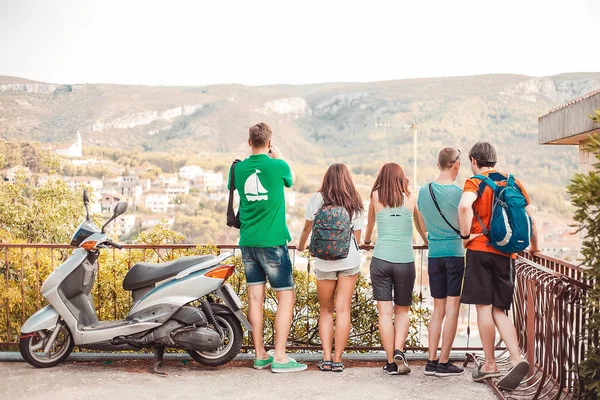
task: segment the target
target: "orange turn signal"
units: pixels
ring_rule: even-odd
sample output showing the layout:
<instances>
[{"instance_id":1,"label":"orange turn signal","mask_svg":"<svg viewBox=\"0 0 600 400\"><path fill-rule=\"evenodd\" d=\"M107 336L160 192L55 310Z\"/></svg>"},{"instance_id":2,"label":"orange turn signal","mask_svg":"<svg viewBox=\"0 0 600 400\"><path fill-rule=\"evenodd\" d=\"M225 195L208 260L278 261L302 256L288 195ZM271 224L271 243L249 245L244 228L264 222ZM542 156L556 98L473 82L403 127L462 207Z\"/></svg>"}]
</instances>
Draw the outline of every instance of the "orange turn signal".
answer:
<instances>
[{"instance_id":1,"label":"orange turn signal","mask_svg":"<svg viewBox=\"0 0 600 400\"><path fill-rule=\"evenodd\" d=\"M235 267L234 265L222 265L206 273L205 276L212 278L227 280L230 276L234 273Z\"/></svg>"},{"instance_id":2,"label":"orange turn signal","mask_svg":"<svg viewBox=\"0 0 600 400\"><path fill-rule=\"evenodd\" d=\"M97 243L96 241L90 241L82 244L81 247L87 250L91 250L95 248Z\"/></svg>"}]
</instances>

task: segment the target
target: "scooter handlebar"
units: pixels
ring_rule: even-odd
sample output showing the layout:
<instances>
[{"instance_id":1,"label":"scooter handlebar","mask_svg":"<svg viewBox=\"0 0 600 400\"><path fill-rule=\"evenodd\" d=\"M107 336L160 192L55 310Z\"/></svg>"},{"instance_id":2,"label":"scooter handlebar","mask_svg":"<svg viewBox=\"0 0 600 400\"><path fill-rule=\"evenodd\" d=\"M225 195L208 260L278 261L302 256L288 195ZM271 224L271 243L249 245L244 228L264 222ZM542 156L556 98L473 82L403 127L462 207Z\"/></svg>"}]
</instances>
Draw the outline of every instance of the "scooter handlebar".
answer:
<instances>
[{"instance_id":1,"label":"scooter handlebar","mask_svg":"<svg viewBox=\"0 0 600 400\"><path fill-rule=\"evenodd\" d=\"M106 241L105 244L111 247L117 248L118 249L122 249L122 246L119 244L109 240L110 241Z\"/></svg>"}]
</instances>

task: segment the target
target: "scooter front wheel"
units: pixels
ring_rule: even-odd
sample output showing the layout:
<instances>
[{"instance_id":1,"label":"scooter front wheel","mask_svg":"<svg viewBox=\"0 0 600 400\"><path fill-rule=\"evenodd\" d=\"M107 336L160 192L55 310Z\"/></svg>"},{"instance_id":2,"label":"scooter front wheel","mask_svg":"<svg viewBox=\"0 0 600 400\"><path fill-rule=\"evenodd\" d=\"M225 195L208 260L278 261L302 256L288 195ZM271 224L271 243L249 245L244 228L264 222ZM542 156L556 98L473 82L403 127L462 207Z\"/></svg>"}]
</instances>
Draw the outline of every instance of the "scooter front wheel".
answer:
<instances>
[{"instance_id":1,"label":"scooter front wheel","mask_svg":"<svg viewBox=\"0 0 600 400\"><path fill-rule=\"evenodd\" d=\"M240 322L235 315L231 313L225 314L218 314L214 317L223 330L224 336L222 344L215 352L195 351L187 351L195 361L208 366L218 366L223 365L234 359L241 349L243 332Z\"/></svg>"},{"instance_id":2,"label":"scooter front wheel","mask_svg":"<svg viewBox=\"0 0 600 400\"><path fill-rule=\"evenodd\" d=\"M68 328L63 325L58 325L59 331L49 348L46 354L46 350L48 343L52 336L53 332L46 330L42 330L22 336L19 342L19 351L24 360L34 367L41 368L53 367L62 362L70 355L74 347L74 342L71 334Z\"/></svg>"}]
</instances>

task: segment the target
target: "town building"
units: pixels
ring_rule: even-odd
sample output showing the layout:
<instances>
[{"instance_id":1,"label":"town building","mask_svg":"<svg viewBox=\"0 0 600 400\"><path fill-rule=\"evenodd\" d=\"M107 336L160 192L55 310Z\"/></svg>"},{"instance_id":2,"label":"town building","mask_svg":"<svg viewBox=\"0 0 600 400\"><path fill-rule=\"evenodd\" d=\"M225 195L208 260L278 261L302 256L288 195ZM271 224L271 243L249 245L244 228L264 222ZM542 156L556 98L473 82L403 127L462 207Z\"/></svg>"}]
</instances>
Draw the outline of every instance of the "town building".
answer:
<instances>
[{"instance_id":1,"label":"town building","mask_svg":"<svg viewBox=\"0 0 600 400\"><path fill-rule=\"evenodd\" d=\"M199 166L193 165L188 165L181 167L179 171L179 176L183 179L188 181L192 181L201 176L205 173L204 169Z\"/></svg>"},{"instance_id":2,"label":"town building","mask_svg":"<svg viewBox=\"0 0 600 400\"><path fill-rule=\"evenodd\" d=\"M56 154L62 157L82 158L83 154L83 150L82 139L79 131L77 131L76 137L74 143L62 144L58 145L55 150Z\"/></svg>"},{"instance_id":3,"label":"town building","mask_svg":"<svg viewBox=\"0 0 600 400\"><path fill-rule=\"evenodd\" d=\"M169 207L171 200L166 192L160 191L153 191L146 194L144 200L144 204L146 209L156 213L157 211L162 213L166 212Z\"/></svg>"},{"instance_id":4,"label":"town building","mask_svg":"<svg viewBox=\"0 0 600 400\"><path fill-rule=\"evenodd\" d=\"M15 183L18 177L22 177L25 181L29 181L32 175L28 167L16 166L9 169L4 170L2 174L4 181L11 183Z\"/></svg>"},{"instance_id":5,"label":"town building","mask_svg":"<svg viewBox=\"0 0 600 400\"><path fill-rule=\"evenodd\" d=\"M193 181L193 185L203 191L208 192L217 191L222 190L224 186L224 182L223 173L219 172L206 171L205 173L201 175L196 177Z\"/></svg>"},{"instance_id":6,"label":"town building","mask_svg":"<svg viewBox=\"0 0 600 400\"><path fill-rule=\"evenodd\" d=\"M169 226L173 226L175 219L173 216L169 216L163 213L158 214L153 214L149 216L144 217L140 224L140 229L148 229L156 226L159 222L164 221Z\"/></svg>"}]
</instances>

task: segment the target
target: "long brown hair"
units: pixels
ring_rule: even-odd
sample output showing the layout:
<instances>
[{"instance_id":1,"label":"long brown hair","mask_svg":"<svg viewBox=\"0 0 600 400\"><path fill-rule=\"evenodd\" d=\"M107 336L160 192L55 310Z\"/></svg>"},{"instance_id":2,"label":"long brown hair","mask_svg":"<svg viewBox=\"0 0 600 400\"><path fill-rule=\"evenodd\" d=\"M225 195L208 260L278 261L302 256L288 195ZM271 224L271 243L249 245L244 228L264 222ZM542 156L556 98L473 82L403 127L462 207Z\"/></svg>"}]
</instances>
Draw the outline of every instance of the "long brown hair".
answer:
<instances>
[{"instance_id":1,"label":"long brown hair","mask_svg":"<svg viewBox=\"0 0 600 400\"><path fill-rule=\"evenodd\" d=\"M343 163L335 163L328 168L324 176L321 187L318 191L323 195L324 205L329 206L344 207L352 219L358 212L364 212L364 207L360 196L355 187L348 169Z\"/></svg>"},{"instance_id":2,"label":"long brown hair","mask_svg":"<svg viewBox=\"0 0 600 400\"><path fill-rule=\"evenodd\" d=\"M402 206L404 202L404 194L410 195L409 187L409 182L401 166L395 163L385 163L379 173L371 191L371 196L376 190L378 193L379 202L385 206L393 208Z\"/></svg>"}]
</instances>

